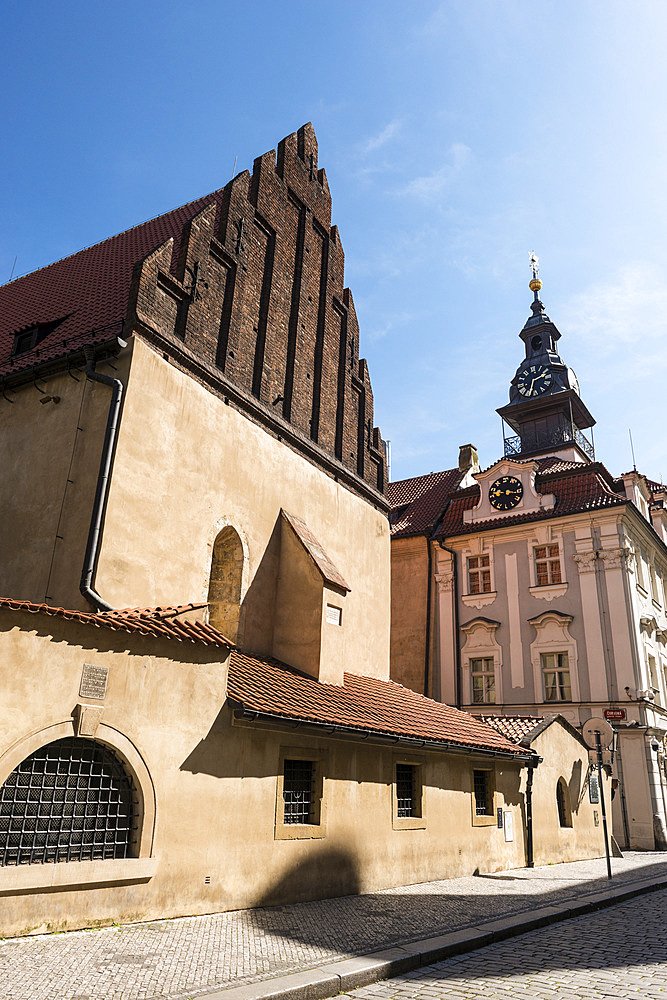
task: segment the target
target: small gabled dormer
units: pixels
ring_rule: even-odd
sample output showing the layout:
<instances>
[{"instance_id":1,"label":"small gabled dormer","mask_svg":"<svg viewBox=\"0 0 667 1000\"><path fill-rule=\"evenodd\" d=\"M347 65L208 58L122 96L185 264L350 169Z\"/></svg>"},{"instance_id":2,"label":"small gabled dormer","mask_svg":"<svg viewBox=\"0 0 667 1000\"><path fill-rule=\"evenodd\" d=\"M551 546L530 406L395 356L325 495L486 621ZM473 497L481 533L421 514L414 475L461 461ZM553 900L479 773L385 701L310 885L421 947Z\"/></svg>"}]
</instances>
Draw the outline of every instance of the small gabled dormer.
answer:
<instances>
[{"instance_id":1,"label":"small gabled dormer","mask_svg":"<svg viewBox=\"0 0 667 1000\"><path fill-rule=\"evenodd\" d=\"M549 510L555 507L555 498L553 494L541 494L535 488L535 478L539 468L538 463L515 460L505 458L484 471L474 474L474 478L480 487L480 497L477 505L472 509L463 512L463 521L468 524L492 520L501 521L509 516L531 513L537 510Z\"/></svg>"},{"instance_id":2,"label":"small gabled dormer","mask_svg":"<svg viewBox=\"0 0 667 1000\"><path fill-rule=\"evenodd\" d=\"M622 475L626 497L629 501L633 502L645 519L651 523L650 505L652 499L652 495L647 483L646 478L635 470Z\"/></svg>"}]
</instances>

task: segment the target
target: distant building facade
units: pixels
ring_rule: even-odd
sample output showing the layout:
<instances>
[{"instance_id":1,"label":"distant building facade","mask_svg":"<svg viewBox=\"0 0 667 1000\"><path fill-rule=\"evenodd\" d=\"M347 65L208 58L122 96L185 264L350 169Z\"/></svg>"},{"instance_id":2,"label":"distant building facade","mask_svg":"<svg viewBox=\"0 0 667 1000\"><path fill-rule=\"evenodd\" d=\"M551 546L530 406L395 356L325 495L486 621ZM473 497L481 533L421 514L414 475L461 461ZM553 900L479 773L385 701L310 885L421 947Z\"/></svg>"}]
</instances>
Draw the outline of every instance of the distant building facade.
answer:
<instances>
[{"instance_id":1,"label":"distant building facade","mask_svg":"<svg viewBox=\"0 0 667 1000\"><path fill-rule=\"evenodd\" d=\"M391 678L476 714L547 714L556 710L577 729L590 717L607 717L618 731L614 768L619 787L613 801L614 831L619 843L635 848L667 849L665 745L667 720L667 491L636 470L615 478L595 458L588 432L594 421L580 397L576 378L558 354L559 331L547 316L538 295L541 284L534 273L532 314L520 334L526 353L511 383L509 403L498 411L511 433L505 436L503 457L481 471L473 447L462 447L458 468L389 485L392 544L392 605Z\"/></svg>"}]
</instances>

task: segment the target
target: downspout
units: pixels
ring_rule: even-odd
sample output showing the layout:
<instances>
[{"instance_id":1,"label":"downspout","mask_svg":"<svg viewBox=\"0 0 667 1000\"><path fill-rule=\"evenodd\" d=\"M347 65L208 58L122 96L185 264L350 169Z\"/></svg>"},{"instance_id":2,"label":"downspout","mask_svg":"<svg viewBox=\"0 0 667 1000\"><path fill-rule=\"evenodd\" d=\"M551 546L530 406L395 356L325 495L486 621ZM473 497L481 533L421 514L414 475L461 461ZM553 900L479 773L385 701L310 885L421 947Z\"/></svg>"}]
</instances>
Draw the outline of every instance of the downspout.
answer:
<instances>
[{"instance_id":1,"label":"downspout","mask_svg":"<svg viewBox=\"0 0 667 1000\"><path fill-rule=\"evenodd\" d=\"M529 869L534 867L533 828L532 805L532 793L534 769L534 765L529 764L528 769L526 789L526 865Z\"/></svg>"},{"instance_id":2,"label":"downspout","mask_svg":"<svg viewBox=\"0 0 667 1000\"><path fill-rule=\"evenodd\" d=\"M462 702L462 683L461 660L459 632L458 582L456 553L452 550L448 548L441 542L438 542L440 548L451 555L453 576L452 582L453 590L454 614L455 670L455 707L460 709Z\"/></svg>"},{"instance_id":3,"label":"downspout","mask_svg":"<svg viewBox=\"0 0 667 1000\"><path fill-rule=\"evenodd\" d=\"M431 620L432 580L432 553L431 538L426 535L426 541L428 557L428 573L427 582L425 648L424 687L424 695L429 698L430 664Z\"/></svg>"},{"instance_id":4,"label":"downspout","mask_svg":"<svg viewBox=\"0 0 667 1000\"><path fill-rule=\"evenodd\" d=\"M112 388L111 398L94 500L80 585L80 591L87 601L93 605L97 611L115 610L93 589L92 584L99 548L102 521L109 488L109 481L112 459L117 436L118 422L123 392L123 384L120 380L95 371L95 354L93 346L85 346L83 350L86 363L86 378L91 381L99 382ZM119 346L126 346L124 342L119 339Z\"/></svg>"}]
</instances>

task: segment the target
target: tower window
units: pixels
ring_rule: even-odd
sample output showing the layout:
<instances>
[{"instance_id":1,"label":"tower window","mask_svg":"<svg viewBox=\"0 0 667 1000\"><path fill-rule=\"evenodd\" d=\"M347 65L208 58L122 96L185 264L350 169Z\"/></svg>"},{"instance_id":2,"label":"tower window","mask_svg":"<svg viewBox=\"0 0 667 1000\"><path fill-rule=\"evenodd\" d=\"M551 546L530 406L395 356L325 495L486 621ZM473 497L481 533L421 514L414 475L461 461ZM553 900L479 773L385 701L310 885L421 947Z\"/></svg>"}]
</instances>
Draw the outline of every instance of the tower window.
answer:
<instances>
[{"instance_id":1,"label":"tower window","mask_svg":"<svg viewBox=\"0 0 667 1000\"><path fill-rule=\"evenodd\" d=\"M468 591L471 595L491 592L490 561L489 554L477 556L468 557L467 563L468 573Z\"/></svg>"},{"instance_id":2,"label":"tower window","mask_svg":"<svg viewBox=\"0 0 667 1000\"><path fill-rule=\"evenodd\" d=\"M87 739L67 737L44 746L23 761L10 775L0 790L0 865L7 866L125 858L129 856L134 823L132 786L123 766L113 752L105 746Z\"/></svg>"},{"instance_id":3,"label":"tower window","mask_svg":"<svg viewBox=\"0 0 667 1000\"><path fill-rule=\"evenodd\" d=\"M538 546L534 548L536 586L545 586L562 583L562 578L558 544L551 544L549 545Z\"/></svg>"},{"instance_id":4,"label":"tower window","mask_svg":"<svg viewBox=\"0 0 667 1000\"><path fill-rule=\"evenodd\" d=\"M542 338L537 335L531 338L531 346L532 350L536 352L540 350L542 346Z\"/></svg>"}]
</instances>

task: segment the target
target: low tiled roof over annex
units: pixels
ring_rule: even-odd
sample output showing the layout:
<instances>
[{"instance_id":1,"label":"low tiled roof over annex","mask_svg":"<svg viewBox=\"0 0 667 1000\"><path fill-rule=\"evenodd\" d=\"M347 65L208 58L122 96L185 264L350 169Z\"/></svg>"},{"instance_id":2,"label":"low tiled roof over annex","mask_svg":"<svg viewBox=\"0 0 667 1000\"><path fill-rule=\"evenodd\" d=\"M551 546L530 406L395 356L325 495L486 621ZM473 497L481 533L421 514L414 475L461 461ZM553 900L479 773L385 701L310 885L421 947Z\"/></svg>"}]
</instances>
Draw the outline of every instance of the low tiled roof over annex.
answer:
<instances>
[{"instance_id":1,"label":"low tiled roof over annex","mask_svg":"<svg viewBox=\"0 0 667 1000\"><path fill-rule=\"evenodd\" d=\"M440 538L472 533L567 515L623 505L628 503L621 483L620 488L604 466L599 463L571 463L552 458L537 459L539 470L535 480L535 487L538 493L552 494L556 497L554 509L540 509L524 513L509 514L505 517L467 523L463 519L464 511L473 509L479 501L479 486L468 487L453 494L435 535Z\"/></svg>"},{"instance_id":2,"label":"low tiled roof over annex","mask_svg":"<svg viewBox=\"0 0 667 1000\"><path fill-rule=\"evenodd\" d=\"M447 503L449 495L457 489L465 474L465 470L456 468L390 483L387 487L387 494L390 504L390 529L392 538L407 537L432 531Z\"/></svg>"},{"instance_id":3,"label":"low tiled roof over annex","mask_svg":"<svg viewBox=\"0 0 667 1000\"><path fill-rule=\"evenodd\" d=\"M86 345L97 345L121 334L134 266L167 240L173 237L172 272L175 272L183 226L212 202L220 203L224 193L221 189L17 279L0 288L0 377L46 362L69 356ZM30 351L12 358L15 335L34 326L56 323L53 329Z\"/></svg>"},{"instance_id":4,"label":"low tiled roof over annex","mask_svg":"<svg viewBox=\"0 0 667 1000\"><path fill-rule=\"evenodd\" d=\"M302 674L273 659L259 659L235 650L230 657L228 687L228 697L245 711L283 720L332 727L354 733L400 738L441 747L514 756L526 752L501 734L469 714L431 700L393 682L346 672L343 685L323 683Z\"/></svg>"},{"instance_id":5,"label":"low tiled roof over annex","mask_svg":"<svg viewBox=\"0 0 667 1000\"><path fill-rule=\"evenodd\" d=\"M544 721L541 717L531 716L508 716L510 715L496 716L487 715L478 717L486 724L490 726L500 733L512 742L519 743L532 733Z\"/></svg>"},{"instance_id":6,"label":"low tiled roof over annex","mask_svg":"<svg viewBox=\"0 0 667 1000\"><path fill-rule=\"evenodd\" d=\"M13 611L40 614L81 622L95 627L201 644L229 649L234 645L219 630L201 621L180 617L201 609L207 605L190 604L166 608L130 608L105 612L82 612L8 598L0 598L0 606Z\"/></svg>"}]
</instances>

